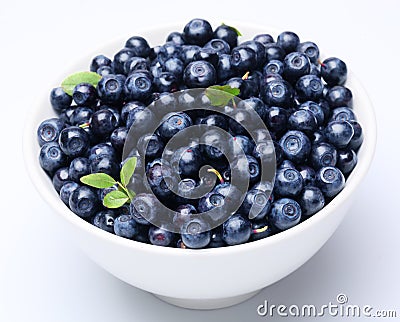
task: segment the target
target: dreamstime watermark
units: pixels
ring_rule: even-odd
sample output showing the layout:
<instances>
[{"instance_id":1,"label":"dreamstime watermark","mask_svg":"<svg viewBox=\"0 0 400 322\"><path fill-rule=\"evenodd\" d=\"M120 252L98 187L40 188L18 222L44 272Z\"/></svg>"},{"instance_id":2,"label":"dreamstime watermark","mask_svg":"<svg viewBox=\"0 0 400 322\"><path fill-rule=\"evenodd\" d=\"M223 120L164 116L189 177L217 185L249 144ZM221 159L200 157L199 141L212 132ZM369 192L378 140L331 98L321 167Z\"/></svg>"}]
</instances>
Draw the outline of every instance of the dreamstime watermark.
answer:
<instances>
[{"instance_id":1,"label":"dreamstime watermark","mask_svg":"<svg viewBox=\"0 0 400 322\"><path fill-rule=\"evenodd\" d=\"M336 301L321 305L307 304L300 305L294 304L290 305L278 304L272 304L265 300L263 304L260 304L257 308L257 315L264 317L271 317L275 316L284 317L324 317L328 316L337 317L348 317L352 318L359 317L397 318L398 314L396 310L376 310L373 306L366 304L367 305L350 304L347 295L343 293L339 293L336 297Z\"/></svg>"}]
</instances>

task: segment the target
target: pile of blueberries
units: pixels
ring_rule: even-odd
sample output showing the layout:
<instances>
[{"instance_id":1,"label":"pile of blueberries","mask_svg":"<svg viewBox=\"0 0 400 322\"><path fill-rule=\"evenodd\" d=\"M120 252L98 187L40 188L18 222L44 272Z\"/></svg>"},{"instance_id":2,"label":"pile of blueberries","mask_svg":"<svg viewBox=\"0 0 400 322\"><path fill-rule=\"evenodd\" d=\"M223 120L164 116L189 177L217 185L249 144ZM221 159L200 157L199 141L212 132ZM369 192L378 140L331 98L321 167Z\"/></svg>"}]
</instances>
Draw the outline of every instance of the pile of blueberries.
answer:
<instances>
[{"instance_id":1,"label":"pile of blueberries","mask_svg":"<svg viewBox=\"0 0 400 322\"><path fill-rule=\"evenodd\" d=\"M52 179L53 184L63 202L76 214L99 228L122 237L154 245L196 249L236 245L267 237L287 229L317 213L343 189L345 181L357 163L357 152L363 141L362 129L352 108L352 91L344 86L347 78L347 65L338 58L319 59L319 48L311 41L302 42L294 32L281 32L275 41L270 34L258 34L251 40L238 44L238 30L223 24L214 29L205 19L193 19L179 32L171 32L163 45L151 47L144 38L138 36L130 37L112 59L102 55L94 56L89 69L102 77L96 86L86 83L76 84L71 97L60 87L54 88L50 95L51 104L58 116L44 121L38 126L37 135L41 148L39 157L40 165ZM109 209L103 206L103 198L110 191L118 188L95 189L81 183L80 177L93 173L107 173L117 180L126 156L122 157L131 126L138 138L128 157L136 156L138 165L129 185L136 194L131 202L117 209ZM195 137L186 138L185 145L176 151L165 151L168 141L182 130L200 124L211 127L216 126L228 132L246 155L247 162L228 163L223 151L231 142L212 130ZM221 207L226 201L230 190L244 196L242 205L221 224L207 231L200 213ZM214 107L206 90L197 95L192 95L190 89L207 89L214 85L226 85L240 90L238 104ZM160 203L175 211L173 222L181 224L181 232L176 232L154 225L147 220L160 211ZM231 185L231 167L247 173L251 184L245 192ZM268 182L261 180L261 166L264 159L271 157L271 148L276 162L275 179ZM177 165L181 181L177 183L179 195L172 193L167 183L168 178L174 178L173 167L161 157L163 153L169 154ZM216 177L210 191L198 199L189 198L191 191L208 180L210 175ZM249 108L256 112L269 131L253 129L258 137L255 141L247 131L254 123ZM208 176L199 176L199 169L205 165L209 166ZM147 129L157 123L162 120L156 131L148 133ZM179 110L181 104L197 108L185 111ZM217 142L219 149L207 146L208 141ZM250 209L258 209L254 216Z\"/></svg>"}]
</instances>

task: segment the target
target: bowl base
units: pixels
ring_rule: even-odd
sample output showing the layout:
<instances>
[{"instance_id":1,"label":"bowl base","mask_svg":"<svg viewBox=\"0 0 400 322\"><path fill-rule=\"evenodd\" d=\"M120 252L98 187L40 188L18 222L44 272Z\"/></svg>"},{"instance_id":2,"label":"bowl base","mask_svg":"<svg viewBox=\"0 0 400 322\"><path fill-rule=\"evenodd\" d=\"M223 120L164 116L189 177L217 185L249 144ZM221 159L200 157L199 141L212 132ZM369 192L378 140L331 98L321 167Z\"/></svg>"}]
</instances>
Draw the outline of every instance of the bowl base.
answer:
<instances>
[{"instance_id":1,"label":"bowl base","mask_svg":"<svg viewBox=\"0 0 400 322\"><path fill-rule=\"evenodd\" d=\"M210 310L224 308L232 306L243 302L251 298L260 292L261 290L256 291L252 292L232 297L213 299L187 299L177 298L159 295L157 294L152 294L161 300L170 304L183 308L189 309L206 310Z\"/></svg>"}]
</instances>

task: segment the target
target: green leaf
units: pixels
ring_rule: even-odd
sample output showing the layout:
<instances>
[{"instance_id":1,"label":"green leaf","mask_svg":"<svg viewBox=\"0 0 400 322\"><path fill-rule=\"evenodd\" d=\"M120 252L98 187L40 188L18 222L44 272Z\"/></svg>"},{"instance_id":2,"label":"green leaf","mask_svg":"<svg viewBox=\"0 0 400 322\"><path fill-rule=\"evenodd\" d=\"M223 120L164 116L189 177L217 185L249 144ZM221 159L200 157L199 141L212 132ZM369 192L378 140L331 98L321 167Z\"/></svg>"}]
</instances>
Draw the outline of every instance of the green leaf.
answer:
<instances>
[{"instance_id":1,"label":"green leaf","mask_svg":"<svg viewBox=\"0 0 400 322\"><path fill-rule=\"evenodd\" d=\"M81 182L87 185L97 188L107 188L111 187L117 183L112 177L107 174L103 173L93 173L95 174L91 174L81 177L80 180Z\"/></svg>"},{"instance_id":2,"label":"green leaf","mask_svg":"<svg viewBox=\"0 0 400 322\"><path fill-rule=\"evenodd\" d=\"M128 159L127 159L123 166L122 167L120 174L120 178L122 185L126 187L130 180L135 170L137 162L137 157L132 157Z\"/></svg>"},{"instance_id":3,"label":"green leaf","mask_svg":"<svg viewBox=\"0 0 400 322\"><path fill-rule=\"evenodd\" d=\"M241 32L236 28L232 26L227 25L224 23L221 24L224 25L228 27L234 31L236 32L237 36L242 36Z\"/></svg>"},{"instance_id":4,"label":"green leaf","mask_svg":"<svg viewBox=\"0 0 400 322\"><path fill-rule=\"evenodd\" d=\"M118 208L122 206L128 201L130 200L128 196L123 192L122 191L114 190L116 191L112 191L105 195L104 199L103 200L103 205L108 208Z\"/></svg>"},{"instance_id":5,"label":"green leaf","mask_svg":"<svg viewBox=\"0 0 400 322\"><path fill-rule=\"evenodd\" d=\"M75 86L81 83L88 83L96 87L101 78L102 77L98 74L94 72L85 71L83 72L78 72L71 75L64 79L61 85L63 89L68 95L72 96L73 90Z\"/></svg>"},{"instance_id":6,"label":"green leaf","mask_svg":"<svg viewBox=\"0 0 400 322\"><path fill-rule=\"evenodd\" d=\"M222 107L228 104L228 102L234 98L236 96L240 94L240 89L236 88L232 88L231 86L227 85L219 86L221 85L215 85L207 88L205 92L206 96L209 98L212 105Z\"/></svg>"}]
</instances>

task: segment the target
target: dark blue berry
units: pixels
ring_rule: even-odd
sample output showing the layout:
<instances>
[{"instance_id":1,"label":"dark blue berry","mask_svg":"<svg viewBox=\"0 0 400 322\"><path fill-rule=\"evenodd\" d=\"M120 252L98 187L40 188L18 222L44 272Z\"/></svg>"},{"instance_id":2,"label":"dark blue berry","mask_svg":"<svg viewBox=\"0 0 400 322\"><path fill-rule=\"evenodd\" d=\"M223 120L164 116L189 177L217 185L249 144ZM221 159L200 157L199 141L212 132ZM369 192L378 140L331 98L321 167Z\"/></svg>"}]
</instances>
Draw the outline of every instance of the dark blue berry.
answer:
<instances>
[{"instance_id":1,"label":"dark blue berry","mask_svg":"<svg viewBox=\"0 0 400 322\"><path fill-rule=\"evenodd\" d=\"M221 226L221 225L212 230L211 233L210 243L208 245L209 248L214 248L227 246L223 239L223 230Z\"/></svg>"},{"instance_id":2,"label":"dark blue berry","mask_svg":"<svg viewBox=\"0 0 400 322\"><path fill-rule=\"evenodd\" d=\"M253 241L262 239L273 235L276 231L276 230L271 224L270 226L269 222L265 219L261 220L258 220L252 223L252 228L251 232L250 241Z\"/></svg>"},{"instance_id":3,"label":"dark blue berry","mask_svg":"<svg viewBox=\"0 0 400 322\"><path fill-rule=\"evenodd\" d=\"M314 144L312 147L310 158L311 163L314 168L314 169L318 169L322 167L329 166L335 166L337 161L337 152L336 148L332 145L328 143L320 142L322 143Z\"/></svg>"},{"instance_id":4,"label":"dark blue berry","mask_svg":"<svg viewBox=\"0 0 400 322\"><path fill-rule=\"evenodd\" d=\"M59 193L61 188L66 182L71 180L69 176L68 168L66 167L62 167L57 170L53 176L52 181L54 187L57 192Z\"/></svg>"},{"instance_id":5,"label":"dark blue berry","mask_svg":"<svg viewBox=\"0 0 400 322\"><path fill-rule=\"evenodd\" d=\"M287 198L283 198L274 201L268 218L269 222L277 228L281 230L285 230L294 226L300 221L302 212L299 204L295 201L291 199Z\"/></svg>"},{"instance_id":6,"label":"dark blue berry","mask_svg":"<svg viewBox=\"0 0 400 322\"><path fill-rule=\"evenodd\" d=\"M315 214L325 206L325 199L323 194L320 189L314 186L310 185L304 188L300 194L297 199L301 207L303 216L310 216Z\"/></svg>"},{"instance_id":7,"label":"dark blue berry","mask_svg":"<svg viewBox=\"0 0 400 322\"><path fill-rule=\"evenodd\" d=\"M172 58L168 58L164 63L163 68L165 72L167 72L171 73L175 77L177 81L180 81L182 78L183 71L184 69L184 65L182 61L178 58L174 57L170 57Z\"/></svg>"},{"instance_id":8,"label":"dark blue berry","mask_svg":"<svg viewBox=\"0 0 400 322\"><path fill-rule=\"evenodd\" d=\"M284 108L272 106L272 107L268 108L265 115L263 119L269 130L278 133L283 133L287 128L288 113L287 112Z\"/></svg>"},{"instance_id":9,"label":"dark blue berry","mask_svg":"<svg viewBox=\"0 0 400 322\"><path fill-rule=\"evenodd\" d=\"M125 62L124 67L125 74L128 75L133 72L139 70L149 70L150 67L149 66L148 60L147 60L144 58L135 56L130 58Z\"/></svg>"},{"instance_id":10,"label":"dark blue berry","mask_svg":"<svg viewBox=\"0 0 400 322\"><path fill-rule=\"evenodd\" d=\"M300 172L293 168L282 168L277 170L275 180L274 191L279 195L285 197L294 197L298 195L303 188L304 185L302 176L301 176Z\"/></svg>"},{"instance_id":11,"label":"dark blue berry","mask_svg":"<svg viewBox=\"0 0 400 322\"><path fill-rule=\"evenodd\" d=\"M196 45L185 45L181 47L181 52L180 57L179 57L186 67L189 63L193 61L193 58L198 51L202 48Z\"/></svg>"},{"instance_id":12,"label":"dark blue berry","mask_svg":"<svg viewBox=\"0 0 400 322\"><path fill-rule=\"evenodd\" d=\"M97 100L97 95L96 90L94 86L88 83L80 83L74 87L72 96L74 101L78 105L83 105L92 106L96 104Z\"/></svg>"},{"instance_id":13,"label":"dark blue berry","mask_svg":"<svg viewBox=\"0 0 400 322\"><path fill-rule=\"evenodd\" d=\"M97 86L97 92L98 96L103 103L110 104L114 104L122 102L124 98L124 86L126 79L124 75L116 74L118 75L111 74L107 75L104 75L100 80Z\"/></svg>"},{"instance_id":14,"label":"dark blue berry","mask_svg":"<svg viewBox=\"0 0 400 322\"><path fill-rule=\"evenodd\" d=\"M61 113L62 112L70 106L72 102L72 97L66 93L62 87L56 87L58 88L53 88L50 94L50 102L53 108L57 113Z\"/></svg>"},{"instance_id":15,"label":"dark blue berry","mask_svg":"<svg viewBox=\"0 0 400 322\"><path fill-rule=\"evenodd\" d=\"M285 56L284 63L284 69L283 74L285 78L290 82L294 83L301 77L305 75L309 74L310 68L310 63L308 58L305 54L298 52L292 52Z\"/></svg>"},{"instance_id":16,"label":"dark blue berry","mask_svg":"<svg viewBox=\"0 0 400 322\"><path fill-rule=\"evenodd\" d=\"M69 206L72 211L79 216L83 218L89 218L95 215L100 206L99 200L96 193L92 188L85 186L81 186L73 191L70 196L69 201Z\"/></svg>"},{"instance_id":17,"label":"dark blue berry","mask_svg":"<svg viewBox=\"0 0 400 322\"><path fill-rule=\"evenodd\" d=\"M301 110L306 110L311 112L314 116L317 122L318 127L319 126L323 125L325 117L324 112L319 104L316 103L312 101L307 101L303 103L299 106L300 111Z\"/></svg>"},{"instance_id":18,"label":"dark blue berry","mask_svg":"<svg viewBox=\"0 0 400 322\"><path fill-rule=\"evenodd\" d=\"M262 43L265 47L267 44L274 43L274 41L273 37L269 34L257 34L252 40Z\"/></svg>"},{"instance_id":19,"label":"dark blue berry","mask_svg":"<svg viewBox=\"0 0 400 322\"><path fill-rule=\"evenodd\" d=\"M103 154L90 159L90 173L105 173L111 176L115 179L119 179L119 174L120 168L119 164L112 156Z\"/></svg>"},{"instance_id":20,"label":"dark blue berry","mask_svg":"<svg viewBox=\"0 0 400 322\"><path fill-rule=\"evenodd\" d=\"M311 63L315 64L318 62L319 56L319 50L318 46L315 43L308 41L300 43L299 43L296 49L296 51L303 53L308 57Z\"/></svg>"},{"instance_id":21,"label":"dark blue berry","mask_svg":"<svg viewBox=\"0 0 400 322\"><path fill-rule=\"evenodd\" d=\"M186 247L196 249L203 248L207 246L210 242L211 238L211 233L206 222L200 218L195 218L188 221L182 226L181 231L181 235L182 241Z\"/></svg>"},{"instance_id":22,"label":"dark blue berry","mask_svg":"<svg viewBox=\"0 0 400 322\"><path fill-rule=\"evenodd\" d=\"M234 214L226 220L223 224L223 235L222 237L226 244L231 246L241 244L246 242L249 240L251 233L251 225L250 221L239 214Z\"/></svg>"},{"instance_id":23,"label":"dark blue berry","mask_svg":"<svg viewBox=\"0 0 400 322\"><path fill-rule=\"evenodd\" d=\"M91 160L98 156L105 155L109 156L111 158L116 160L118 158L117 155L116 151L113 146L109 143L99 143L99 144L92 146L89 151L89 160Z\"/></svg>"},{"instance_id":24,"label":"dark blue berry","mask_svg":"<svg viewBox=\"0 0 400 322\"><path fill-rule=\"evenodd\" d=\"M90 66L90 71L95 72L101 67L106 66L111 66L112 60L107 57L104 55L96 55L92 60Z\"/></svg>"},{"instance_id":25,"label":"dark blue berry","mask_svg":"<svg viewBox=\"0 0 400 322\"><path fill-rule=\"evenodd\" d=\"M328 90L328 92L326 96L326 99L329 104L332 108L337 107L346 106L350 106L352 102L352 92L347 88L343 86L334 86Z\"/></svg>"},{"instance_id":26,"label":"dark blue berry","mask_svg":"<svg viewBox=\"0 0 400 322\"><path fill-rule=\"evenodd\" d=\"M250 48L251 49L255 52L256 62L256 67L262 67L265 63L266 60L265 55L265 47L259 42L252 40L248 41L246 41L240 44L240 47Z\"/></svg>"},{"instance_id":27,"label":"dark blue berry","mask_svg":"<svg viewBox=\"0 0 400 322\"><path fill-rule=\"evenodd\" d=\"M193 214L196 214L197 212L196 208L193 205L189 204L185 204L178 206L175 213L173 218L173 222L174 226L180 229L183 225L185 223L193 218ZM190 182L191 182L195 181L191 179L183 179L186 180L190 180Z\"/></svg>"},{"instance_id":28,"label":"dark blue berry","mask_svg":"<svg viewBox=\"0 0 400 322\"><path fill-rule=\"evenodd\" d=\"M128 129L125 127L118 127L111 133L110 137L110 141L115 150L119 152L120 153L122 153L123 149L128 133Z\"/></svg>"},{"instance_id":29,"label":"dark blue berry","mask_svg":"<svg viewBox=\"0 0 400 322\"><path fill-rule=\"evenodd\" d=\"M123 48L120 50L114 55L112 64L114 71L115 74L124 74L124 64L132 57L137 56L134 50L130 48Z\"/></svg>"},{"instance_id":30,"label":"dark blue berry","mask_svg":"<svg viewBox=\"0 0 400 322\"><path fill-rule=\"evenodd\" d=\"M310 185L314 185L315 183L315 179L316 175L315 171L312 167L305 165L301 165L297 167L297 169L300 173L303 179L304 186Z\"/></svg>"},{"instance_id":31,"label":"dark blue berry","mask_svg":"<svg viewBox=\"0 0 400 322\"><path fill-rule=\"evenodd\" d=\"M90 139L88 134L82 128L75 126L71 126L64 129L60 132L59 140L59 144L62 151L68 156L74 158L79 156L83 156L89 148Z\"/></svg>"},{"instance_id":32,"label":"dark blue berry","mask_svg":"<svg viewBox=\"0 0 400 322\"><path fill-rule=\"evenodd\" d=\"M345 179L342 173L338 168L334 167L323 167L317 172L316 179L316 184L321 190L326 197L331 198L338 194L344 187L345 183Z\"/></svg>"},{"instance_id":33,"label":"dark blue berry","mask_svg":"<svg viewBox=\"0 0 400 322\"><path fill-rule=\"evenodd\" d=\"M38 141L40 146L42 146L46 143L53 142L57 142L61 131L64 128L65 124L61 119L57 118L51 118L42 122L39 126L37 130L37 135Z\"/></svg>"},{"instance_id":34,"label":"dark blue berry","mask_svg":"<svg viewBox=\"0 0 400 322\"><path fill-rule=\"evenodd\" d=\"M176 151L174 155L171 160L171 165L177 169L179 174L183 177L194 177L198 176L199 171L202 165L203 165L203 161L202 154L199 147L182 147Z\"/></svg>"},{"instance_id":35,"label":"dark blue berry","mask_svg":"<svg viewBox=\"0 0 400 322\"><path fill-rule=\"evenodd\" d=\"M193 125L191 118L185 113L183 112L178 112L174 113L170 113L164 116L162 120L162 122L158 130L159 135L164 139L169 139L174 136L174 135L180 131Z\"/></svg>"},{"instance_id":36,"label":"dark blue berry","mask_svg":"<svg viewBox=\"0 0 400 322\"><path fill-rule=\"evenodd\" d=\"M160 199L165 201L172 196L172 192L169 187L170 186L177 187L178 183L178 176L169 165L164 164L160 165L155 165L151 167L147 170L147 181L154 194Z\"/></svg>"},{"instance_id":37,"label":"dark blue berry","mask_svg":"<svg viewBox=\"0 0 400 322\"><path fill-rule=\"evenodd\" d=\"M269 74L278 74L282 75L283 71L283 64L281 61L277 60L270 60L263 68L263 75L265 76Z\"/></svg>"},{"instance_id":38,"label":"dark blue berry","mask_svg":"<svg viewBox=\"0 0 400 322\"><path fill-rule=\"evenodd\" d=\"M143 107L137 107L130 111L128 114L126 122L126 126L128 130L132 127L133 124L135 131L135 135L139 135L147 133L149 128L152 128L155 124L156 120L156 116L154 114L149 108Z\"/></svg>"},{"instance_id":39,"label":"dark blue berry","mask_svg":"<svg viewBox=\"0 0 400 322\"><path fill-rule=\"evenodd\" d=\"M285 51L280 46L275 43L265 44L266 63L272 60L276 60L283 61L285 57Z\"/></svg>"},{"instance_id":40,"label":"dark blue berry","mask_svg":"<svg viewBox=\"0 0 400 322\"><path fill-rule=\"evenodd\" d=\"M115 219L117 215L115 211L111 209L106 209L108 210L102 210L96 213L93 219L92 220L93 225L105 231L112 233L114 233L114 225Z\"/></svg>"},{"instance_id":41,"label":"dark blue berry","mask_svg":"<svg viewBox=\"0 0 400 322\"><path fill-rule=\"evenodd\" d=\"M324 131L324 134L328 141L329 142L338 148L343 148L347 146L351 140L354 134L354 130L352 125L346 121L330 121L327 125Z\"/></svg>"},{"instance_id":42,"label":"dark blue berry","mask_svg":"<svg viewBox=\"0 0 400 322\"><path fill-rule=\"evenodd\" d=\"M162 228L151 226L148 232L150 243L154 245L161 246L169 246L172 242L174 237L173 233Z\"/></svg>"},{"instance_id":43,"label":"dark blue berry","mask_svg":"<svg viewBox=\"0 0 400 322\"><path fill-rule=\"evenodd\" d=\"M251 156L247 155L244 157L239 157L235 158L232 162L231 167L237 171L238 177L244 179L248 177L250 181L250 183L254 183L260 180L261 172L260 166L256 158L255 158Z\"/></svg>"},{"instance_id":44,"label":"dark blue berry","mask_svg":"<svg viewBox=\"0 0 400 322\"><path fill-rule=\"evenodd\" d=\"M205 20L201 19L194 19L185 25L182 35L186 42L187 43L193 45L203 46L209 41L210 41L213 35L213 31L211 26L209 22Z\"/></svg>"},{"instance_id":45,"label":"dark blue berry","mask_svg":"<svg viewBox=\"0 0 400 322\"><path fill-rule=\"evenodd\" d=\"M303 132L307 133L311 133L317 130L318 127L316 118L312 112L304 109L299 109L294 112L289 116L288 121L288 127L293 130L303 131Z\"/></svg>"},{"instance_id":46,"label":"dark blue berry","mask_svg":"<svg viewBox=\"0 0 400 322\"><path fill-rule=\"evenodd\" d=\"M125 47L131 49L135 54L135 56L137 56L145 58L149 56L150 52L150 47L148 43L143 37L137 36L133 36L128 39L125 44Z\"/></svg>"},{"instance_id":47,"label":"dark blue berry","mask_svg":"<svg viewBox=\"0 0 400 322\"><path fill-rule=\"evenodd\" d=\"M139 224L145 225L149 225L149 222L153 220L158 216L161 209L161 204L153 194L147 193L141 193L136 195L133 199L130 204L130 213L135 221Z\"/></svg>"},{"instance_id":48,"label":"dark blue berry","mask_svg":"<svg viewBox=\"0 0 400 322\"><path fill-rule=\"evenodd\" d=\"M100 138L105 138L109 137L112 132L114 131L118 124L118 121L113 113L108 109L100 109L93 114L91 120L91 129L94 135Z\"/></svg>"},{"instance_id":49,"label":"dark blue berry","mask_svg":"<svg viewBox=\"0 0 400 322\"><path fill-rule=\"evenodd\" d=\"M130 74L125 81L124 90L125 95L126 99L131 100L135 100L144 101L149 98L152 93L153 87L152 81L152 77L150 73L142 70L143 71L135 71Z\"/></svg>"},{"instance_id":50,"label":"dark blue berry","mask_svg":"<svg viewBox=\"0 0 400 322\"><path fill-rule=\"evenodd\" d=\"M348 149L344 149L346 150L339 150L338 153L337 163L336 165L339 170L345 175L349 174L353 170L357 163L357 154L353 151L355 150Z\"/></svg>"},{"instance_id":51,"label":"dark blue berry","mask_svg":"<svg viewBox=\"0 0 400 322\"><path fill-rule=\"evenodd\" d=\"M217 39L221 39L227 42L229 45L231 49L237 46L238 44L238 35L236 31L232 28L229 26L223 24L223 25L218 26L215 30L213 36L213 38Z\"/></svg>"},{"instance_id":52,"label":"dark blue berry","mask_svg":"<svg viewBox=\"0 0 400 322\"><path fill-rule=\"evenodd\" d=\"M96 72L98 72L96 73L103 77L107 75L113 74L113 70L114 71L112 67L110 66L102 66L98 68Z\"/></svg>"},{"instance_id":53,"label":"dark blue berry","mask_svg":"<svg viewBox=\"0 0 400 322\"><path fill-rule=\"evenodd\" d=\"M297 98L302 102L310 100L313 101L317 101L321 98L324 87L321 80L318 76L312 75L304 75L297 80L296 87Z\"/></svg>"},{"instance_id":54,"label":"dark blue berry","mask_svg":"<svg viewBox=\"0 0 400 322\"><path fill-rule=\"evenodd\" d=\"M355 114L352 109L351 109L347 107L337 107L333 109L331 114L330 121L356 121L357 119Z\"/></svg>"},{"instance_id":55,"label":"dark blue berry","mask_svg":"<svg viewBox=\"0 0 400 322\"><path fill-rule=\"evenodd\" d=\"M270 210L273 198L271 194L270 196L271 191L264 191L255 187L251 188L253 189L248 190L241 206L239 212L245 216L251 219L259 220L263 218L267 215Z\"/></svg>"},{"instance_id":56,"label":"dark blue berry","mask_svg":"<svg viewBox=\"0 0 400 322\"><path fill-rule=\"evenodd\" d=\"M89 107L81 106L75 109L70 118L70 124L75 126L79 126L86 123L89 123L91 119L93 113L93 109Z\"/></svg>"},{"instance_id":57,"label":"dark blue berry","mask_svg":"<svg viewBox=\"0 0 400 322\"><path fill-rule=\"evenodd\" d=\"M252 49L248 47L243 47L239 46L241 47L236 47L232 49L230 62L233 69L234 68L237 72L242 73L244 73L250 70L252 70L256 69L257 65L257 59L256 52Z\"/></svg>"},{"instance_id":58,"label":"dark blue berry","mask_svg":"<svg viewBox=\"0 0 400 322\"><path fill-rule=\"evenodd\" d=\"M77 183L72 181L66 181L62 186L59 193L60 195L61 200L68 206L69 206L69 199L73 191L74 191L81 186Z\"/></svg>"},{"instance_id":59,"label":"dark blue berry","mask_svg":"<svg viewBox=\"0 0 400 322\"><path fill-rule=\"evenodd\" d=\"M292 87L289 83L284 80L275 80L265 84L261 89L260 96L264 102L266 104L270 106L289 107L293 104L293 99L294 91Z\"/></svg>"},{"instance_id":60,"label":"dark blue berry","mask_svg":"<svg viewBox=\"0 0 400 322\"><path fill-rule=\"evenodd\" d=\"M361 145L363 141L363 134L361 125L358 122L354 121L349 121L349 122L352 126L354 130L354 134L352 138L349 143L348 147L354 150L355 151L357 151Z\"/></svg>"},{"instance_id":61,"label":"dark blue berry","mask_svg":"<svg viewBox=\"0 0 400 322\"><path fill-rule=\"evenodd\" d=\"M285 31L278 35L276 44L277 43L284 50L286 54L290 53L296 50L300 42L298 35L293 32L289 31Z\"/></svg>"},{"instance_id":62,"label":"dark blue berry","mask_svg":"<svg viewBox=\"0 0 400 322\"><path fill-rule=\"evenodd\" d=\"M70 180L77 182L80 182L80 178L85 175L88 175L90 172L89 160L83 157L79 157L72 160L69 166L69 176Z\"/></svg>"},{"instance_id":63,"label":"dark blue berry","mask_svg":"<svg viewBox=\"0 0 400 322\"><path fill-rule=\"evenodd\" d=\"M211 49L216 52L220 55L225 54L229 54L231 50L230 45L225 41L221 39L212 39L207 43L205 44L203 48L206 49Z\"/></svg>"},{"instance_id":64,"label":"dark blue berry","mask_svg":"<svg viewBox=\"0 0 400 322\"><path fill-rule=\"evenodd\" d=\"M120 117L121 115L121 121L125 124L126 124L129 112L134 109L138 107L139 107L143 109L147 106L143 103L138 101L130 101L132 102L128 102L122 106Z\"/></svg>"},{"instance_id":65,"label":"dark blue berry","mask_svg":"<svg viewBox=\"0 0 400 322\"><path fill-rule=\"evenodd\" d=\"M185 43L185 41L183 37L182 33L178 32L172 32L167 36L166 41L167 42L171 42L177 45L184 45Z\"/></svg>"},{"instance_id":66,"label":"dark blue berry","mask_svg":"<svg viewBox=\"0 0 400 322\"><path fill-rule=\"evenodd\" d=\"M309 139L303 132L299 131L287 131L280 140L279 143L282 148L284 154L287 159L296 163L304 163L308 157L310 153L311 148L311 144Z\"/></svg>"},{"instance_id":67,"label":"dark blue berry","mask_svg":"<svg viewBox=\"0 0 400 322\"><path fill-rule=\"evenodd\" d=\"M125 238L132 239L138 232L138 225L135 220L134 220L132 215L128 214L123 214L115 218L114 223L114 231L117 236L120 236Z\"/></svg>"},{"instance_id":68,"label":"dark blue berry","mask_svg":"<svg viewBox=\"0 0 400 322\"><path fill-rule=\"evenodd\" d=\"M208 62L200 60L202 61L195 61L188 64L184 71L183 76L183 80L186 86L190 88L206 88L210 86L215 84L217 79L217 74L215 69L213 65Z\"/></svg>"},{"instance_id":69,"label":"dark blue berry","mask_svg":"<svg viewBox=\"0 0 400 322\"><path fill-rule=\"evenodd\" d=\"M178 80L176 76L173 73L169 72L161 72L159 76L154 78L153 82L155 89L162 93L163 92L172 92L177 90L178 86ZM181 79L182 75L180 75Z\"/></svg>"},{"instance_id":70,"label":"dark blue berry","mask_svg":"<svg viewBox=\"0 0 400 322\"><path fill-rule=\"evenodd\" d=\"M49 143L45 143L41 148L39 156L39 161L42 168L51 174L52 174L58 169L66 165L68 160L67 157L62 150L57 142L51 142Z\"/></svg>"},{"instance_id":71,"label":"dark blue berry","mask_svg":"<svg viewBox=\"0 0 400 322\"><path fill-rule=\"evenodd\" d=\"M346 82L347 78L347 67L345 63L341 60L334 57L325 59L322 63L321 68L321 75L324 80L329 86L342 85Z\"/></svg>"},{"instance_id":72,"label":"dark blue berry","mask_svg":"<svg viewBox=\"0 0 400 322\"><path fill-rule=\"evenodd\" d=\"M217 52L214 49L210 48L202 48L198 51L197 51L193 57L193 61L200 61L198 60L206 61L213 65L216 69L219 61L219 56Z\"/></svg>"}]
</instances>

